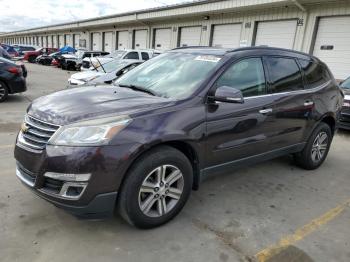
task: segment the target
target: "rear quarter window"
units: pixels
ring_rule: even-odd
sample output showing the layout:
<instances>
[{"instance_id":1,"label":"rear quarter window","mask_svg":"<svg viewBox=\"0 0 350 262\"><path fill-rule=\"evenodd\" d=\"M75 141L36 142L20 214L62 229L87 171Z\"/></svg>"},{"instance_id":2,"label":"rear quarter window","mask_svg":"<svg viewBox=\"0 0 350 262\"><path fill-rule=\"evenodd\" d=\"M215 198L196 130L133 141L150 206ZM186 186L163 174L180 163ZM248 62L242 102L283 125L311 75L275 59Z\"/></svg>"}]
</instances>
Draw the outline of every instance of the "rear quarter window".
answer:
<instances>
[{"instance_id":1,"label":"rear quarter window","mask_svg":"<svg viewBox=\"0 0 350 262\"><path fill-rule=\"evenodd\" d=\"M284 57L268 57L266 61L269 74L269 79L271 84L271 88L270 92L275 93L288 92L293 91L304 90L303 84L302 77L298 64L294 58Z\"/></svg>"},{"instance_id":2,"label":"rear quarter window","mask_svg":"<svg viewBox=\"0 0 350 262\"><path fill-rule=\"evenodd\" d=\"M327 68L322 65L312 61L310 61L299 59L299 62L303 70L306 83L306 88L314 88L319 86L327 82L331 79L331 77L327 69Z\"/></svg>"}]
</instances>

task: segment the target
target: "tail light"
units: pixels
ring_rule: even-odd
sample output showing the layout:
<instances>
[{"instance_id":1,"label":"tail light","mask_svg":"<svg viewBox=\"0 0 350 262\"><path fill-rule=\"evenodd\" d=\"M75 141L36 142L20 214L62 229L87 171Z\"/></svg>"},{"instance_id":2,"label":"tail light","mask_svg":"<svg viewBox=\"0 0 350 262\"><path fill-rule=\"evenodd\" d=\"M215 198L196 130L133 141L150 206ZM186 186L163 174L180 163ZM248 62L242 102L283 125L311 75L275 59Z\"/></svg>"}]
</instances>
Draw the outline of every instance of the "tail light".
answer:
<instances>
[{"instance_id":1,"label":"tail light","mask_svg":"<svg viewBox=\"0 0 350 262\"><path fill-rule=\"evenodd\" d=\"M9 72L16 75L18 74L18 75L22 73L22 69L19 67L12 66L14 67L10 67L6 70Z\"/></svg>"}]
</instances>

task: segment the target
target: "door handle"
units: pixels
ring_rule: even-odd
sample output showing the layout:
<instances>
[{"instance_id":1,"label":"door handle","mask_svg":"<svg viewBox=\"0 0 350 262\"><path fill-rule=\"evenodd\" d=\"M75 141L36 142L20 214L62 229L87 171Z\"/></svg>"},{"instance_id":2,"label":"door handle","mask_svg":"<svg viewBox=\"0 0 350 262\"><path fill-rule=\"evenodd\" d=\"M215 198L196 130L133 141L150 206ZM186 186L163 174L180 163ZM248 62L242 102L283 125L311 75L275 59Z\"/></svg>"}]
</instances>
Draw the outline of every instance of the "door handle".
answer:
<instances>
[{"instance_id":1,"label":"door handle","mask_svg":"<svg viewBox=\"0 0 350 262\"><path fill-rule=\"evenodd\" d=\"M314 102L312 101L305 101L304 104L304 106L308 107L306 106L310 106L314 105Z\"/></svg>"},{"instance_id":2,"label":"door handle","mask_svg":"<svg viewBox=\"0 0 350 262\"><path fill-rule=\"evenodd\" d=\"M272 108L267 108L269 109L263 109L259 110L260 115L261 114L265 114L272 113L273 109L272 111Z\"/></svg>"}]
</instances>

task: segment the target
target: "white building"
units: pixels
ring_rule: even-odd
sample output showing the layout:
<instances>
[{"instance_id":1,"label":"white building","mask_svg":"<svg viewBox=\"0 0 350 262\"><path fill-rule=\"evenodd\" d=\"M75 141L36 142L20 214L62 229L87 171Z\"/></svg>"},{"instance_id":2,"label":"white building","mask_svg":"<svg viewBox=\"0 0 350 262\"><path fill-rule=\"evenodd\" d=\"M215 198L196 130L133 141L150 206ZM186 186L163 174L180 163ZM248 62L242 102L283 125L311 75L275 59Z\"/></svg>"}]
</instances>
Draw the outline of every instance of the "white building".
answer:
<instances>
[{"instance_id":1,"label":"white building","mask_svg":"<svg viewBox=\"0 0 350 262\"><path fill-rule=\"evenodd\" d=\"M13 43L33 44L50 47L61 47L67 44L76 47L84 47L89 49L111 51L115 49L134 48L153 48L166 50L180 46L189 46L196 45L226 47L233 48L243 46L266 45L293 49L313 54L328 64L337 79L342 79L350 75L350 1L302 0L213 0L209 1L201 1L119 14L74 22L7 33L0 35L0 42L15 44Z\"/></svg>"}]
</instances>

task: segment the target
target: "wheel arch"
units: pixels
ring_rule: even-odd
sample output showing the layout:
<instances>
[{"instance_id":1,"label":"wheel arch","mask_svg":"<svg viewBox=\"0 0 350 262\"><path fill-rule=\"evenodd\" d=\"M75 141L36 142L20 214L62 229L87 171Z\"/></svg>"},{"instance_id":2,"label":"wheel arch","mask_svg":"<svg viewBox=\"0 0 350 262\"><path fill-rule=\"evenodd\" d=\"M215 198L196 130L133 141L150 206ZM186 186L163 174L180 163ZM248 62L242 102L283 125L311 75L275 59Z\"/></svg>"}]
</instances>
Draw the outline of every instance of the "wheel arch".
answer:
<instances>
[{"instance_id":1,"label":"wheel arch","mask_svg":"<svg viewBox=\"0 0 350 262\"><path fill-rule=\"evenodd\" d=\"M147 146L143 146L139 148L132 158L129 165L127 167L119 187L122 187L127 176L129 171L135 162L142 156L152 150L158 147L164 146L168 146L176 149L183 153L189 160L192 166L193 172L193 179L192 190L198 190L200 181L200 169L199 162L200 164L198 153L193 146L189 143L184 141L178 140L169 140L171 141L166 141L152 144Z\"/></svg>"}]
</instances>

